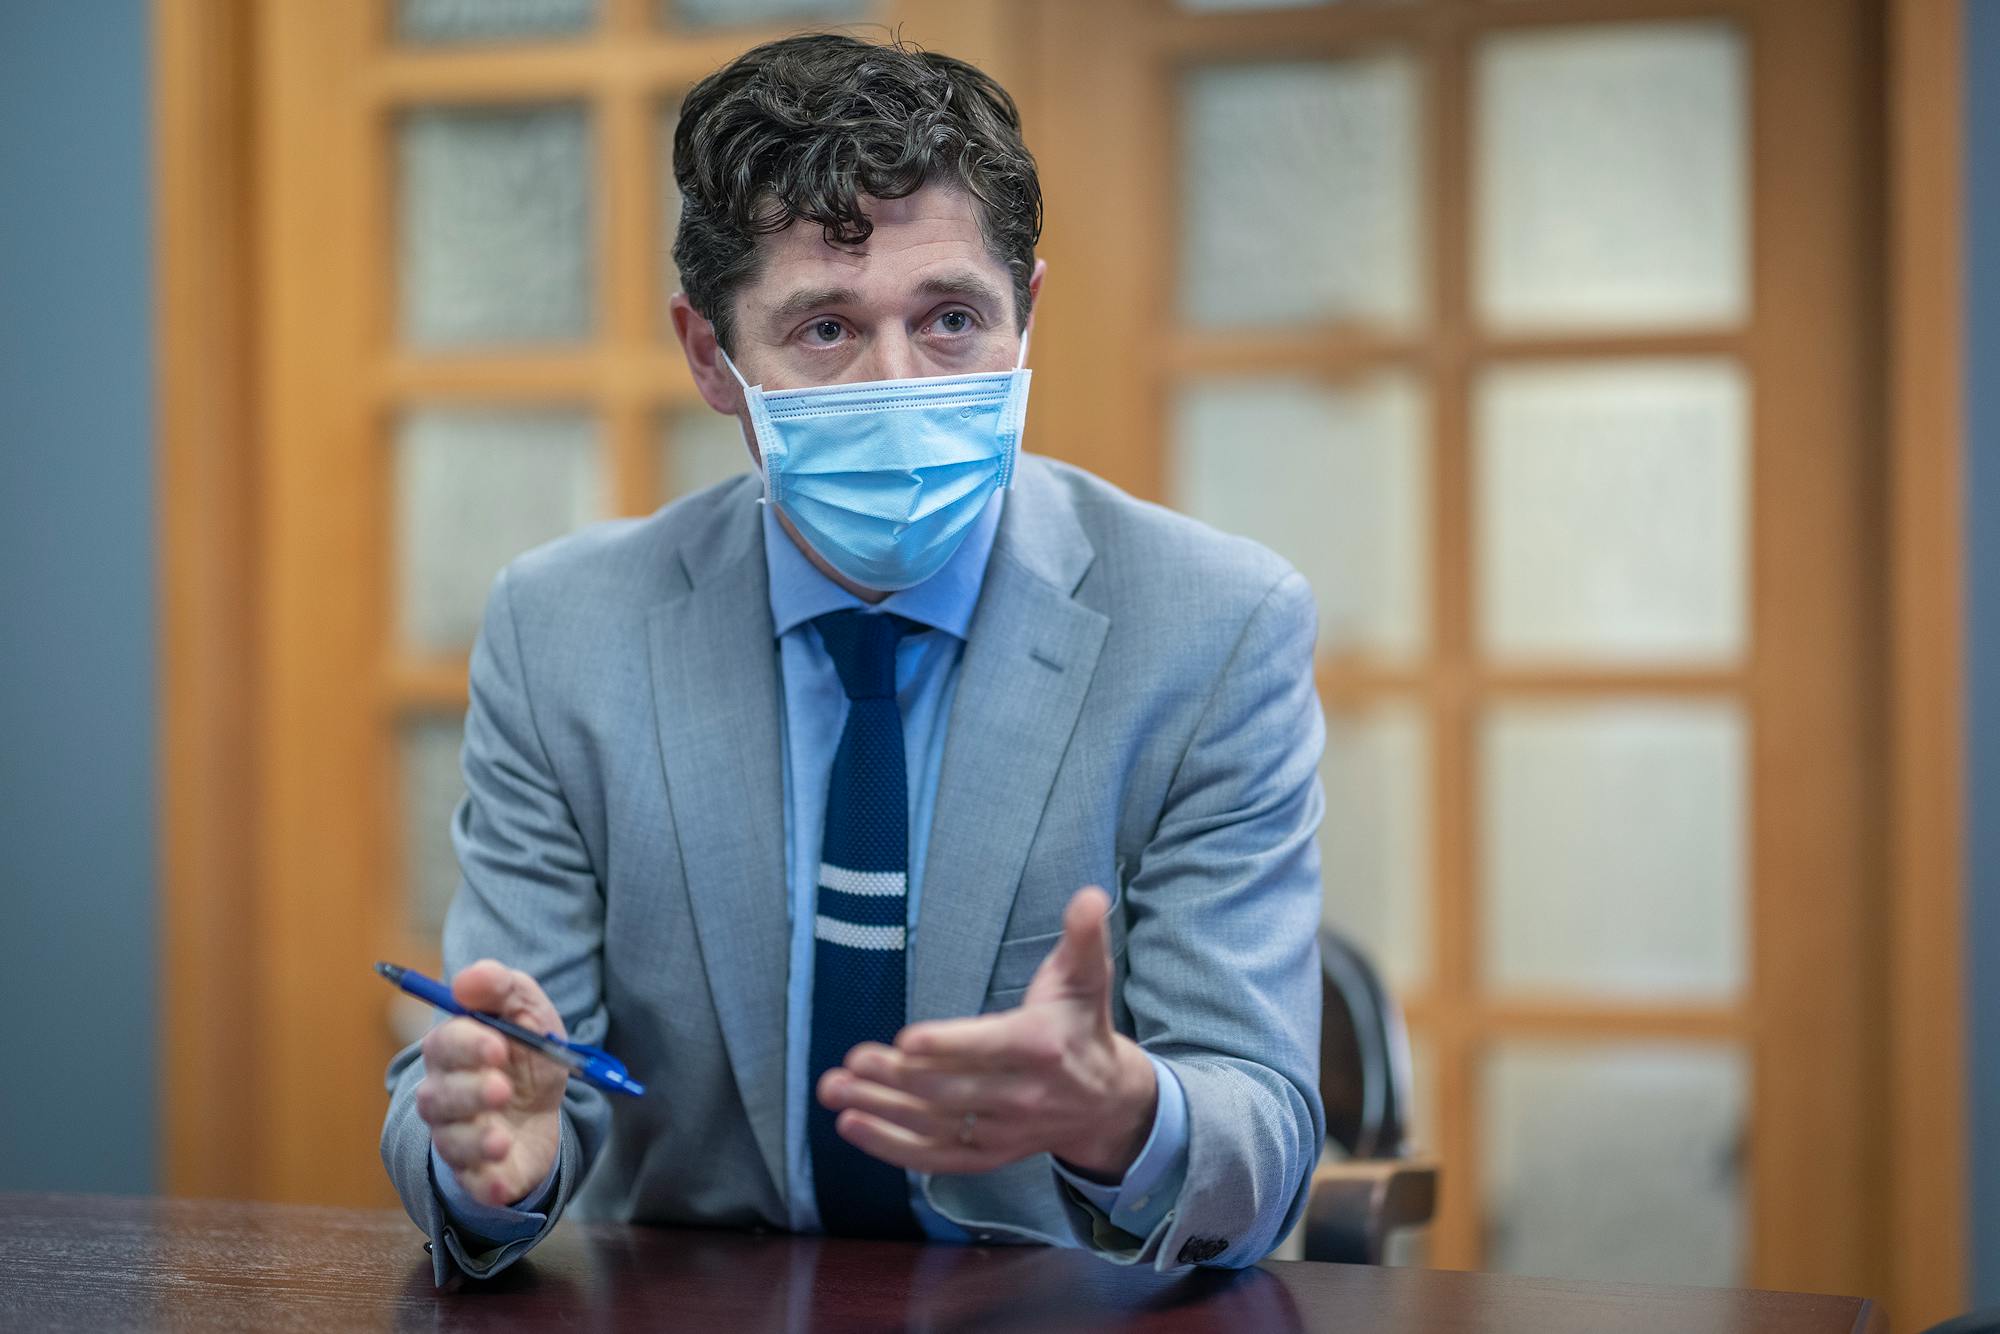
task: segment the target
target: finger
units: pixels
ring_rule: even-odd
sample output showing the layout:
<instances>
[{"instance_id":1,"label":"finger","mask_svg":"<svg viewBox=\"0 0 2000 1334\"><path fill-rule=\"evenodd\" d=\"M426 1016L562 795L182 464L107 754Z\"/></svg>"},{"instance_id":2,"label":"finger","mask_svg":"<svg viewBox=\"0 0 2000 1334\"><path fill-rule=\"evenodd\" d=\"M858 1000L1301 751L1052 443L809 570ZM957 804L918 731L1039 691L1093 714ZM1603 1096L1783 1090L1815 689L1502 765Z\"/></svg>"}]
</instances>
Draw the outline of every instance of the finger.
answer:
<instances>
[{"instance_id":1,"label":"finger","mask_svg":"<svg viewBox=\"0 0 2000 1334\"><path fill-rule=\"evenodd\" d=\"M919 1059L933 1068L972 1068L988 1071L1030 1071L1051 1068L1063 1058L1060 1036L1044 1017L1026 1010L1015 1010L960 1019L926 1021L906 1027L897 1035L895 1049L907 1059ZM864 1064L857 1072L876 1078Z\"/></svg>"},{"instance_id":2,"label":"finger","mask_svg":"<svg viewBox=\"0 0 2000 1334\"><path fill-rule=\"evenodd\" d=\"M1014 1071L949 1071L919 1067L906 1068L899 1082L885 1086L923 1103L942 1116L961 1116L969 1111L985 1116L1033 1116L1043 1105L1039 1095L1047 1081Z\"/></svg>"},{"instance_id":3,"label":"finger","mask_svg":"<svg viewBox=\"0 0 2000 1334\"><path fill-rule=\"evenodd\" d=\"M451 988L455 1000L468 1008L498 1013L510 998L513 990L513 971L494 959L486 958L462 968L452 977Z\"/></svg>"},{"instance_id":4,"label":"finger","mask_svg":"<svg viewBox=\"0 0 2000 1334\"><path fill-rule=\"evenodd\" d=\"M434 1126L473 1118L484 1112L503 1108L512 1096L512 1087L503 1074L491 1068L478 1071L456 1070L428 1073L418 1087L415 1100L418 1113L425 1122Z\"/></svg>"},{"instance_id":5,"label":"finger","mask_svg":"<svg viewBox=\"0 0 2000 1334\"><path fill-rule=\"evenodd\" d=\"M424 1038L422 1048L427 1071L473 1070L503 1066L507 1059L506 1042L499 1034L470 1018L455 1017L431 1029Z\"/></svg>"},{"instance_id":6,"label":"finger","mask_svg":"<svg viewBox=\"0 0 2000 1334\"><path fill-rule=\"evenodd\" d=\"M432 1138L440 1157L456 1171L465 1171L488 1166L504 1158L512 1145L512 1136L496 1117L482 1116L473 1120L456 1122L432 1127Z\"/></svg>"},{"instance_id":7,"label":"finger","mask_svg":"<svg viewBox=\"0 0 2000 1334\"><path fill-rule=\"evenodd\" d=\"M887 1087L944 1107L950 1114L991 1110L1000 1104L1014 1105L1016 1091L1032 1079L1020 1069L968 1064L953 1060L914 1056L873 1043L860 1045L849 1056L846 1064L829 1071L822 1082L836 1074Z\"/></svg>"},{"instance_id":8,"label":"finger","mask_svg":"<svg viewBox=\"0 0 2000 1334\"><path fill-rule=\"evenodd\" d=\"M1030 997L1040 1000L1063 996L1096 997L1110 993L1112 977L1107 916L1111 901L1102 889L1092 886L1083 888L1072 897L1064 912L1062 938L1039 968L1030 988Z\"/></svg>"},{"instance_id":9,"label":"finger","mask_svg":"<svg viewBox=\"0 0 2000 1334\"><path fill-rule=\"evenodd\" d=\"M921 1099L902 1091L856 1077L838 1068L827 1072L820 1081L818 1095L822 1105L836 1112L852 1108L894 1123L928 1138L940 1139L955 1135L963 1113L938 1109Z\"/></svg>"},{"instance_id":10,"label":"finger","mask_svg":"<svg viewBox=\"0 0 2000 1334\"><path fill-rule=\"evenodd\" d=\"M496 1014L539 1032L551 1032L567 1036L560 1016L537 981L527 973L507 967L492 959L483 959L460 970L452 980L453 997L466 1008Z\"/></svg>"},{"instance_id":11,"label":"finger","mask_svg":"<svg viewBox=\"0 0 2000 1334\"><path fill-rule=\"evenodd\" d=\"M939 1140L924 1136L860 1110L842 1111L834 1124L838 1134L864 1152L906 1170L934 1173L976 1173L989 1171L1025 1155L998 1148L961 1146L955 1139Z\"/></svg>"}]
</instances>

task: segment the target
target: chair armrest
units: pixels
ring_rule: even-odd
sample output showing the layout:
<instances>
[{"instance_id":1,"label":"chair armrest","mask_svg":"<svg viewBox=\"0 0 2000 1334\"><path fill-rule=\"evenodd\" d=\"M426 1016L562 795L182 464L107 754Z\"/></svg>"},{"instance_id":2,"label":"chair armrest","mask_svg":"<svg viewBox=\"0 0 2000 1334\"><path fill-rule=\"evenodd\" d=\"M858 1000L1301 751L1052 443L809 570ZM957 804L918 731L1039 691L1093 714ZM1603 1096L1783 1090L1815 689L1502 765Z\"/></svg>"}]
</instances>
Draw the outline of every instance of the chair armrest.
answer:
<instances>
[{"instance_id":1,"label":"chair armrest","mask_svg":"<svg viewBox=\"0 0 2000 1334\"><path fill-rule=\"evenodd\" d=\"M1428 1223L1435 1209L1438 1169L1433 1160L1415 1159L1357 1159L1324 1164L1314 1173L1302 1235L1304 1259L1345 1263L1381 1264L1386 1238L1396 1229Z\"/></svg>"}]
</instances>

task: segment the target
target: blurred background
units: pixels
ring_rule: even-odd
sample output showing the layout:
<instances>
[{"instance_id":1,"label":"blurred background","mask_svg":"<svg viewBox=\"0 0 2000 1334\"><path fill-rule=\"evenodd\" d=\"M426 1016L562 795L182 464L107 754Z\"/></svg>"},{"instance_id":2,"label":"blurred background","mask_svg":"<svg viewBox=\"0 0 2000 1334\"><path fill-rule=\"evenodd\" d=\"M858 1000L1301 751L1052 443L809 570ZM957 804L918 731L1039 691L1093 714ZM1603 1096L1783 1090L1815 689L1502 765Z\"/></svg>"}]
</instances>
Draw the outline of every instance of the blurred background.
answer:
<instances>
[{"instance_id":1,"label":"blurred background","mask_svg":"<svg viewBox=\"0 0 2000 1334\"><path fill-rule=\"evenodd\" d=\"M1414 1041L1418 1139L1444 1168L1441 1210L1404 1262L1589 1277L1866 1292L1912 1323L2000 1297L2000 840L1977 816L2000 790L2000 535L2000 400L1983 380L2000 340L2000 0L164 0L17 0L0 8L0 1001L14 1053L0 1079L0 1187L387 1203L375 1149L382 1063L415 1026L366 968L378 956L430 967L456 873L448 839L468 651L489 579L511 554L602 517L641 513L748 466L737 427L695 398L664 316L677 200L668 163L679 94L741 48L799 26L872 23L984 65L1020 99L1049 209L1029 446L1281 551L1317 589L1327 715L1326 919L1365 944L1404 1002Z\"/></svg>"}]
</instances>

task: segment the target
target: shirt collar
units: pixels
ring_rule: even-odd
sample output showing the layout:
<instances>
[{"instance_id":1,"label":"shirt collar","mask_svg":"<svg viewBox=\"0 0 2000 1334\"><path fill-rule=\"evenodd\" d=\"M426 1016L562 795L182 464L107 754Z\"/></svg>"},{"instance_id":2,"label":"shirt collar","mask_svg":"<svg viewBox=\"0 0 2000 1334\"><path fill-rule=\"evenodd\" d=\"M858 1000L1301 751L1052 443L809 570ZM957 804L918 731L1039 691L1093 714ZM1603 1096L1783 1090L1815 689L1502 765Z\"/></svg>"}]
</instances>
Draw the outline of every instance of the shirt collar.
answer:
<instances>
[{"instance_id":1,"label":"shirt collar","mask_svg":"<svg viewBox=\"0 0 2000 1334\"><path fill-rule=\"evenodd\" d=\"M893 593L874 606L966 640L999 523L1005 492L996 491L957 549L937 573L913 587ZM777 638L821 614L836 610L869 607L817 569L785 532L772 505L761 507L763 543L769 577L769 601Z\"/></svg>"}]
</instances>

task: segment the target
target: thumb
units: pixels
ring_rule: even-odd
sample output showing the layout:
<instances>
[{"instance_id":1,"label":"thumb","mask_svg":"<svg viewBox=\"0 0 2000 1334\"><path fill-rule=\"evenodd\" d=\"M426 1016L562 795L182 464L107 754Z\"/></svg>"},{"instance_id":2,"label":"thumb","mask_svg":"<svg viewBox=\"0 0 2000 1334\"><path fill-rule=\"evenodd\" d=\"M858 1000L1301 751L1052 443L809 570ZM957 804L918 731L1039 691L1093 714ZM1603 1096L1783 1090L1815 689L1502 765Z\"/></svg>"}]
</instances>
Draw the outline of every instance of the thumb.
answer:
<instances>
[{"instance_id":1,"label":"thumb","mask_svg":"<svg viewBox=\"0 0 2000 1334\"><path fill-rule=\"evenodd\" d=\"M540 1032L563 1032L563 1025L553 1006L537 982L526 973L509 968L493 959L482 959L460 970L452 980L453 997L468 1009L495 1014Z\"/></svg>"},{"instance_id":2,"label":"thumb","mask_svg":"<svg viewBox=\"0 0 2000 1334\"><path fill-rule=\"evenodd\" d=\"M1063 998L1107 998L1111 989L1112 973L1106 917L1110 904L1109 896L1100 888L1086 887L1072 897L1064 913L1062 938L1040 966L1024 1002Z\"/></svg>"}]
</instances>

